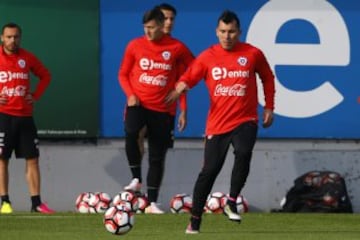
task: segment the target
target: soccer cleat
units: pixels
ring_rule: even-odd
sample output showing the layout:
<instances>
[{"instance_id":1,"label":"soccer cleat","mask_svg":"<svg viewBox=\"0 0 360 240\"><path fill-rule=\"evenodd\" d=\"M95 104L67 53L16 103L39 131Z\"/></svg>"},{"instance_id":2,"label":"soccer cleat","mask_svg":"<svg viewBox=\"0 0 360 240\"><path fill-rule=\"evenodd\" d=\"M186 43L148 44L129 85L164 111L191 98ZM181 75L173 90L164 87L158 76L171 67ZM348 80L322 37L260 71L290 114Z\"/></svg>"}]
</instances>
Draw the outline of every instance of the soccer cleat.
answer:
<instances>
[{"instance_id":1,"label":"soccer cleat","mask_svg":"<svg viewBox=\"0 0 360 240\"><path fill-rule=\"evenodd\" d=\"M193 216L190 218L190 222L187 227L185 233L188 234L197 234L201 231L199 231L201 222L201 217L197 217Z\"/></svg>"},{"instance_id":2,"label":"soccer cleat","mask_svg":"<svg viewBox=\"0 0 360 240\"><path fill-rule=\"evenodd\" d=\"M140 192L141 190L141 185L142 187L141 183L140 183L138 178L133 178L131 182L126 186L125 185L124 190L130 190L136 192Z\"/></svg>"},{"instance_id":3,"label":"soccer cleat","mask_svg":"<svg viewBox=\"0 0 360 240\"><path fill-rule=\"evenodd\" d=\"M151 202L149 206L145 208L145 213L148 214L164 214L164 211L159 208L155 202Z\"/></svg>"},{"instance_id":4,"label":"soccer cleat","mask_svg":"<svg viewBox=\"0 0 360 240\"><path fill-rule=\"evenodd\" d=\"M44 214L52 214L56 212L52 209L50 209L46 203L41 203L40 205L35 208L34 208L30 211L34 212L38 212Z\"/></svg>"},{"instance_id":5,"label":"soccer cleat","mask_svg":"<svg viewBox=\"0 0 360 240\"><path fill-rule=\"evenodd\" d=\"M191 223L189 223L186 229L185 233L188 234L198 234L199 232L199 230L196 230L193 228Z\"/></svg>"},{"instance_id":6,"label":"soccer cleat","mask_svg":"<svg viewBox=\"0 0 360 240\"><path fill-rule=\"evenodd\" d=\"M241 218L240 214L238 214L236 210L231 208L232 207L228 204L226 204L224 208L224 213L227 217L228 215L229 220L239 222L239 223L241 222Z\"/></svg>"},{"instance_id":7,"label":"soccer cleat","mask_svg":"<svg viewBox=\"0 0 360 240\"><path fill-rule=\"evenodd\" d=\"M13 212L13 210L11 204L8 202L3 202L1 206L0 213L3 214L9 214Z\"/></svg>"}]
</instances>

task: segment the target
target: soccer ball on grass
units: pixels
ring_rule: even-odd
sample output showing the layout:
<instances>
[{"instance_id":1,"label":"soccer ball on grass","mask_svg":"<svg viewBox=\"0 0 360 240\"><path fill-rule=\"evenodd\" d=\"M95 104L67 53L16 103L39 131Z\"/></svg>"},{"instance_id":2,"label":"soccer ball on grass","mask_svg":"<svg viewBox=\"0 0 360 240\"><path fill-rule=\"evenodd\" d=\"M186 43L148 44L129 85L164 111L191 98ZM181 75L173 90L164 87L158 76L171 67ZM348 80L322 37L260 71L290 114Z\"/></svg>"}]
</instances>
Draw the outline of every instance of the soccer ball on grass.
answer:
<instances>
[{"instance_id":1,"label":"soccer ball on grass","mask_svg":"<svg viewBox=\"0 0 360 240\"><path fill-rule=\"evenodd\" d=\"M183 194L177 194L171 198L170 203L170 211L173 213L188 213L191 211L192 205L192 200L191 196L185 193L181 193Z\"/></svg>"},{"instance_id":2,"label":"soccer ball on grass","mask_svg":"<svg viewBox=\"0 0 360 240\"><path fill-rule=\"evenodd\" d=\"M139 207L139 203L138 198L134 192L133 191L125 190L124 190L115 195L112 201L112 202L114 206L119 205L125 205L131 211L135 212L137 211Z\"/></svg>"},{"instance_id":3,"label":"soccer ball on grass","mask_svg":"<svg viewBox=\"0 0 360 240\"><path fill-rule=\"evenodd\" d=\"M92 192L84 192L80 194L79 194L77 198L76 199L75 204L76 210L80 213L89 213L90 209L89 201L92 197L95 194Z\"/></svg>"},{"instance_id":4,"label":"soccer ball on grass","mask_svg":"<svg viewBox=\"0 0 360 240\"><path fill-rule=\"evenodd\" d=\"M112 198L111 197L108 193L101 192L97 192L91 196L88 202L89 206L89 212L92 213L104 213L110 206Z\"/></svg>"},{"instance_id":5,"label":"soccer ball on grass","mask_svg":"<svg viewBox=\"0 0 360 240\"><path fill-rule=\"evenodd\" d=\"M138 195L137 200L138 198L138 208L136 212L137 213L145 213L146 206L147 208L149 205L150 204L148 199L146 195L142 194L143 195Z\"/></svg>"},{"instance_id":6,"label":"soccer ball on grass","mask_svg":"<svg viewBox=\"0 0 360 240\"><path fill-rule=\"evenodd\" d=\"M112 206L106 210L106 211L104 215L104 225L107 231L108 231L113 234L118 235L122 235L127 233L133 228L134 224L134 212L131 211L125 207L121 205L117 205L119 206Z\"/></svg>"},{"instance_id":7,"label":"soccer ball on grass","mask_svg":"<svg viewBox=\"0 0 360 240\"><path fill-rule=\"evenodd\" d=\"M208 197L205 206L205 212L210 213L223 213L224 206L226 205L227 198L225 194L221 192L212 192Z\"/></svg>"}]
</instances>

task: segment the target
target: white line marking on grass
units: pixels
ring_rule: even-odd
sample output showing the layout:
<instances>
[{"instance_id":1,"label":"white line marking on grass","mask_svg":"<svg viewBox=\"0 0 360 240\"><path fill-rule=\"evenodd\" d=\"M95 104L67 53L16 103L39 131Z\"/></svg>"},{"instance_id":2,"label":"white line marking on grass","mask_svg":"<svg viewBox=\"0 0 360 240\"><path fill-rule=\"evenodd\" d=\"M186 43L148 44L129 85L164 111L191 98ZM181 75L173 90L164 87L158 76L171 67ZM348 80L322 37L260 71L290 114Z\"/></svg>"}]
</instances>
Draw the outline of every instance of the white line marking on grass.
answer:
<instances>
[{"instance_id":1,"label":"white line marking on grass","mask_svg":"<svg viewBox=\"0 0 360 240\"><path fill-rule=\"evenodd\" d=\"M38 216L10 216L8 217L21 218L73 218L78 216L60 216L44 215L40 215Z\"/></svg>"}]
</instances>

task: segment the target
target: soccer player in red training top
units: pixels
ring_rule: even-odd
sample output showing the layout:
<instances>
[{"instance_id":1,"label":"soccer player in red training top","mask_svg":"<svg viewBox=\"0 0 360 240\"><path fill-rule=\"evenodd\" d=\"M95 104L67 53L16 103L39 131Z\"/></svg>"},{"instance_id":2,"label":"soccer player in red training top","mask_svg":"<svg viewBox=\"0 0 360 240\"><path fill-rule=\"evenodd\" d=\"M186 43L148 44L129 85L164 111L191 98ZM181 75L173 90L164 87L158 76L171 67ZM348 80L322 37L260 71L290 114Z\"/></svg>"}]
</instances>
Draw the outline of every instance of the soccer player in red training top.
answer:
<instances>
[{"instance_id":1,"label":"soccer player in red training top","mask_svg":"<svg viewBox=\"0 0 360 240\"><path fill-rule=\"evenodd\" d=\"M160 187L164 172L164 166L167 149L173 138L172 134L174 118L176 113L176 103L169 105L165 103L165 99L169 92L174 90L178 75L177 67L190 64L194 57L189 50L184 44L168 35L163 32L165 16L160 9L154 8L143 15L143 24L145 35L137 38L129 42L126 48L122 62L119 71L119 81L121 86L127 97L127 105L125 115L125 147L128 160L133 179L138 179L139 182L134 190L137 191L141 189L141 155L138 142L139 134L140 130L146 125L147 130L149 154L149 166L147 178L147 191L150 205L146 210L147 213L152 213L159 214L163 212L156 204Z\"/></svg>"},{"instance_id":2,"label":"soccer player in red training top","mask_svg":"<svg viewBox=\"0 0 360 240\"><path fill-rule=\"evenodd\" d=\"M175 8L171 4L163 3L155 6L161 10L165 17L163 30L165 34L171 35L174 25L175 19L177 12ZM180 108L178 119L178 131L182 131L185 129L187 121L187 114L186 95L184 94L180 97L179 106L179 110ZM144 144L146 135L146 125L139 131L139 145L141 156L141 162L145 152L145 148ZM134 178L129 185L125 186L125 190L131 190L139 186L139 179ZM178 77L180 77L185 71L187 67L186 65L182 65L182 69L178 64L177 68L178 72ZM169 148L173 148L173 141L170 141ZM175 128L175 119L174 117L173 126L173 132Z\"/></svg>"},{"instance_id":3,"label":"soccer player in red training top","mask_svg":"<svg viewBox=\"0 0 360 240\"><path fill-rule=\"evenodd\" d=\"M204 155L204 164L194 186L192 215L186 233L192 234L199 233L201 218L206 200L224 163L230 144L233 146L235 158L231 176L230 192L224 212L230 220L241 222L241 217L237 211L235 201L245 184L249 172L251 157L257 134L258 126L257 105L258 107L256 73L260 76L264 89L266 103L263 115L262 124L266 128L272 125L274 104L274 76L265 57L261 50L249 44L240 42L239 37L241 33L239 20L236 14L230 11L224 11L219 18L216 33L219 43L210 47L199 55L177 84L175 92L171 92L167 98L167 102L171 103L186 89L191 88L203 78L208 89L210 98L210 107L206 127L206 135Z\"/></svg>"},{"instance_id":4,"label":"soccer player in red training top","mask_svg":"<svg viewBox=\"0 0 360 240\"><path fill-rule=\"evenodd\" d=\"M0 194L2 202L0 213L12 213L13 210L9 198L8 190L9 178L8 168L9 160L14 150L17 158L25 158L26 162L25 172L32 204L31 211L43 213L53 213L54 211L41 201L40 194L40 180L39 157L37 130L32 116L33 110L33 105L42 95L50 82L51 78L50 74L46 67L31 53L20 47L21 33L21 28L16 24L10 23L3 26L1 37L2 44L0 48ZM30 90L30 71L39 78L39 82L33 92Z\"/></svg>"}]
</instances>

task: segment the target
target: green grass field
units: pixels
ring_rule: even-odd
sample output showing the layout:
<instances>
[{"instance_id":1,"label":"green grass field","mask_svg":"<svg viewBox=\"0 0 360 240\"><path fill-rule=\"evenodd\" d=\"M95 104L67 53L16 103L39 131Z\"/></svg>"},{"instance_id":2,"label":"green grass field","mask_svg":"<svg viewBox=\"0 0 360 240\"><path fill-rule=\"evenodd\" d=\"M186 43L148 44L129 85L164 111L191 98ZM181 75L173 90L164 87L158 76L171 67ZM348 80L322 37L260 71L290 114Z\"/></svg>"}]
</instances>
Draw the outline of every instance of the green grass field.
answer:
<instances>
[{"instance_id":1,"label":"green grass field","mask_svg":"<svg viewBox=\"0 0 360 240\"><path fill-rule=\"evenodd\" d=\"M311 239L316 240L337 240L360 239L360 214L294 214L272 213L249 213L243 214L243 222L240 224L227 220L224 215L204 214L203 221L200 235L186 235L184 231L188 221L189 215L185 214L177 214L151 215L137 214L135 217L135 224L133 229L125 235L117 236L107 232L102 223L102 214L59 213L47 216L38 214L24 213L15 213L10 215L0 215L0 240L84 240L89 239L94 240L99 239L103 240L112 239L161 240L188 239L221 240L238 239L242 240L253 239L280 240L285 239L294 240L298 239L305 240Z\"/></svg>"}]
</instances>

